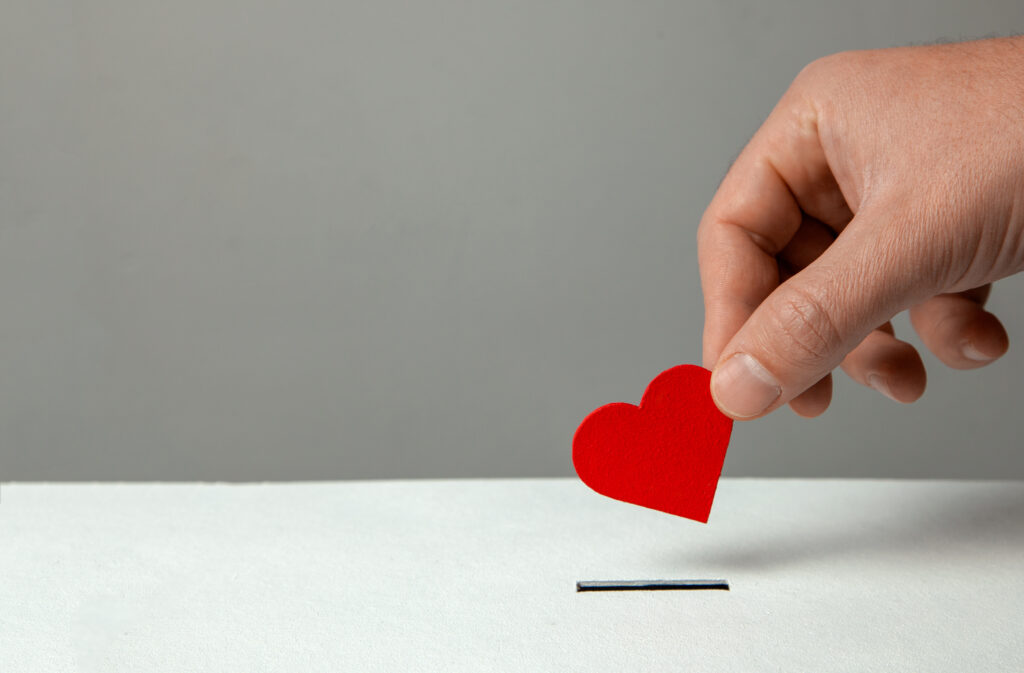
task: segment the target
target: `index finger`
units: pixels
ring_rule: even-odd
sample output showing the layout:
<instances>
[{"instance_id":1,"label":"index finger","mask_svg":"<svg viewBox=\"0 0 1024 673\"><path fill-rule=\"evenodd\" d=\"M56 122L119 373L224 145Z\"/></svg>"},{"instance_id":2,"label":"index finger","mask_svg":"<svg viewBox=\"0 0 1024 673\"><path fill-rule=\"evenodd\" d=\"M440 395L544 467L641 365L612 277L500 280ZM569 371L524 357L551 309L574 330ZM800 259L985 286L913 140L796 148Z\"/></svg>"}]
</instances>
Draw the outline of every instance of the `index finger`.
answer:
<instances>
[{"instance_id":1,"label":"index finger","mask_svg":"<svg viewBox=\"0 0 1024 673\"><path fill-rule=\"evenodd\" d=\"M805 213L838 229L851 215L831 170L818 136L818 112L808 103L801 101L793 103L785 96L731 167L703 216L698 231L698 254L705 308L703 347L705 368L714 368L724 348L760 304L780 283L776 256L798 231Z\"/></svg>"}]
</instances>

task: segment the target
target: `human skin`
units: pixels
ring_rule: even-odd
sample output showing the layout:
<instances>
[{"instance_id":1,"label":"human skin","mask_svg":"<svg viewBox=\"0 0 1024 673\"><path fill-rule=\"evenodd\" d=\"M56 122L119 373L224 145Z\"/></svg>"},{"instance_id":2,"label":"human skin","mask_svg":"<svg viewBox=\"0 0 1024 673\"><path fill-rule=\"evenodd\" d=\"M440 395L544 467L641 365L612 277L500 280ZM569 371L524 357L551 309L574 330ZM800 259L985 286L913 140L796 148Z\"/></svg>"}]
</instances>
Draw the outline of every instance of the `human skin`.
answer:
<instances>
[{"instance_id":1,"label":"human skin","mask_svg":"<svg viewBox=\"0 0 1024 673\"><path fill-rule=\"evenodd\" d=\"M813 62L800 73L730 169L703 216L698 231L699 260L705 304L704 365L712 370L711 392L721 411L740 421L760 417L788 403L796 413L810 418L824 412L832 398L831 370L839 366L856 381L903 403L917 400L925 389L926 371L916 348L896 338L889 319L906 309L923 343L946 365L959 369L981 368L1005 354L1009 339L999 320L984 308L991 283L1024 269L1024 38L1016 37L943 45L840 53Z\"/></svg>"}]
</instances>

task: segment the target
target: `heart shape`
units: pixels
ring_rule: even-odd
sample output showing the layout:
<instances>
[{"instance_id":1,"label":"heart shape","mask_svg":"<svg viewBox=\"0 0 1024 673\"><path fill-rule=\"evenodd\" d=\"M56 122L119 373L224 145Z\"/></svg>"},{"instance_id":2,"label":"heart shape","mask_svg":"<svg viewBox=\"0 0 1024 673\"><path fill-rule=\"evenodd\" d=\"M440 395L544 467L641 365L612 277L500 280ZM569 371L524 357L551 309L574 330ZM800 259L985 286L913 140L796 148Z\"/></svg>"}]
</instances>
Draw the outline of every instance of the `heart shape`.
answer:
<instances>
[{"instance_id":1,"label":"heart shape","mask_svg":"<svg viewBox=\"0 0 1024 673\"><path fill-rule=\"evenodd\" d=\"M626 403L607 404L590 413L576 430L573 441L573 464L581 480L597 492L615 499L707 523L732 428L732 421L715 406L710 393L710 371L694 365L679 365L661 373L647 386L639 406Z\"/></svg>"}]
</instances>

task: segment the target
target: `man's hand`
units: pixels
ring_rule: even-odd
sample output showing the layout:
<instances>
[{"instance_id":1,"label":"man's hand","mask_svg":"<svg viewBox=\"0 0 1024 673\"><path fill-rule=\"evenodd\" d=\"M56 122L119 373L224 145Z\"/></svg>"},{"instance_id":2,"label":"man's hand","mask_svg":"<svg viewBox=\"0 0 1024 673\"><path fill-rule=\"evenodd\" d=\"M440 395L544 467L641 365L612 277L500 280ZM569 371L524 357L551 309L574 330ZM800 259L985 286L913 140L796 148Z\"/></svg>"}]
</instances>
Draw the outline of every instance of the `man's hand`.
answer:
<instances>
[{"instance_id":1,"label":"man's hand","mask_svg":"<svg viewBox=\"0 0 1024 673\"><path fill-rule=\"evenodd\" d=\"M983 308L992 282L1024 269L1024 38L1008 38L949 45L843 53L816 61L802 71L728 173L704 215L698 231L700 267L705 302L704 365L713 370L711 392L722 411L737 419L757 418L787 403L801 416L817 416L831 403L831 371L839 364L850 377L900 402L913 402L923 393L927 376L916 349L895 337L889 319L906 308L923 342L944 363L959 370L984 366L1007 352L1009 338L997 318Z\"/></svg>"}]
</instances>

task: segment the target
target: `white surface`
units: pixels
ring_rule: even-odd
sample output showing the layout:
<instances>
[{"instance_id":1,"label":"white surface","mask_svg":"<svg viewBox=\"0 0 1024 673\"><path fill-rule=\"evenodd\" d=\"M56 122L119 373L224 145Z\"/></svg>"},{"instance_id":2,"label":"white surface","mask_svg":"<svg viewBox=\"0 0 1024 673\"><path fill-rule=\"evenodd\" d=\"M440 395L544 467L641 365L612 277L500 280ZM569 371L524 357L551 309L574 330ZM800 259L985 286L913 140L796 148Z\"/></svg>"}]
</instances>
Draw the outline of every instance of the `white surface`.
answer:
<instances>
[{"instance_id":1,"label":"white surface","mask_svg":"<svg viewBox=\"0 0 1024 673\"><path fill-rule=\"evenodd\" d=\"M4 485L0 495L0 671L500 671L1024 671L1024 484L725 480L708 526L603 499L572 480L540 481L359 482L283 485ZM732 591L576 594L573 583L582 579L721 578L731 581Z\"/></svg>"}]
</instances>

